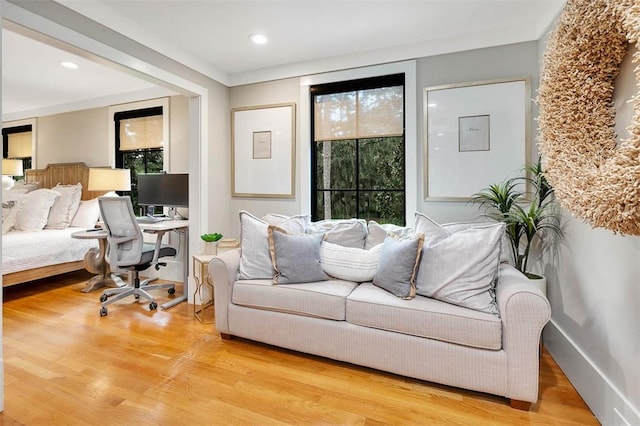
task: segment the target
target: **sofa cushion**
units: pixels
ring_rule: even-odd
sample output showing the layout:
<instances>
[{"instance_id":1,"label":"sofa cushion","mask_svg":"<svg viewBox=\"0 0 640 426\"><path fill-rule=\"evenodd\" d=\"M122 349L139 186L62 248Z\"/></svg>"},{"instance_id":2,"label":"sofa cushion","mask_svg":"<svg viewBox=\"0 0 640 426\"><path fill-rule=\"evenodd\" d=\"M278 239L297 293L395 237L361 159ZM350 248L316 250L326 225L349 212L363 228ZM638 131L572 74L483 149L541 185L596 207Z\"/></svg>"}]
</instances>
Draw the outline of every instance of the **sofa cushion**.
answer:
<instances>
[{"instance_id":1,"label":"sofa cushion","mask_svg":"<svg viewBox=\"0 0 640 426\"><path fill-rule=\"evenodd\" d=\"M311 223L308 228L308 233L320 233L324 234L324 240L329 242L347 247L351 247L363 249L365 244L365 240L367 235L367 225L365 221L361 219L338 219L334 220L324 220Z\"/></svg>"},{"instance_id":2,"label":"sofa cushion","mask_svg":"<svg viewBox=\"0 0 640 426\"><path fill-rule=\"evenodd\" d=\"M275 274L272 264L272 260L270 255L268 239L268 223L245 211L240 211L239 215L240 219L241 233L241 256L239 274L239 279L272 279ZM289 232L295 232L299 230L300 222L297 220L286 220L280 223L279 227Z\"/></svg>"},{"instance_id":3,"label":"sofa cushion","mask_svg":"<svg viewBox=\"0 0 640 426\"><path fill-rule=\"evenodd\" d=\"M418 234L412 237L401 239L391 236L386 237L381 252L377 270L372 280L375 285L382 288L403 299L410 299L414 297L416 293L415 281L417 268L419 261L424 238L423 234Z\"/></svg>"},{"instance_id":4,"label":"sofa cushion","mask_svg":"<svg viewBox=\"0 0 640 426\"><path fill-rule=\"evenodd\" d=\"M278 286L271 285L271 280L239 280L234 283L232 294L232 302L237 305L307 316L344 321L346 316L345 311L346 296L351 293L357 284L349 281L333 280L300 284L293 284Z\"/></svg>"},{"instance_id":5,"label":"sofa cushion","mask_svg":"<svg viewBox=\"0 0 640 426\"><path fill-rule=\"evenodd\" d=\"M323 241L320 250L320 254L321 264L324 272L333 277L349 281L361 282L372 281L377 269L383 245L382 243L368 250L343 246Z\"/></svg>"},{"instance_id":6,"label":"sofa cushion","mask_svg":"<svg viewBox=\"0 0 640 426\"><path fill-rule=\"evenodd\" d=\"M276 273L273 279L273 284L281 284L302 283L326 280L330 278L322 269L320 258L320 248L322 241L322 234L289 234L285 231L273 225L269 225L268 230L269 248L273 267Z\"/></svg>"},{"instance_id":7,"label":"sofa cushion","mask_svg":"<svg viewBox=\"0 0 640 426\"><path fill-rule=\"evenodd\" d=\"M293 233L301 234L306 232L310 222L310 215L296 215L290 216L274 213L270 213L263 216L261 219L269 225L274 225Z\"/></svg>"},{"instance_id":8,"label":"sofa cushion","mask_svg":"<svg viewBox=\"0 0 640 426\"><path fill-rule=\"evenodd\" d=\"M403 227L393 224L380 224L372 220L368 222L368 230L365 242L365 249L369 249L379 244L383 243L387 236L392 234L398 237L402 238L411 236L415 234L415 230L413 228Z\"/></svg>"},{"instance_id":9,"label":"sofa cushion","mask_svg":"<svg viewBox=\"0 0 640 426\"><path fill-rule=\"evenodd\" d=\"M484 349L499 350L502 344L502 324L500 318L493 315L439 301L418 295L413 300L402 300L370 283L362 283L347 297L346 308L346 320L353 324L432 339Z\"/></svg>"}]
</instances>

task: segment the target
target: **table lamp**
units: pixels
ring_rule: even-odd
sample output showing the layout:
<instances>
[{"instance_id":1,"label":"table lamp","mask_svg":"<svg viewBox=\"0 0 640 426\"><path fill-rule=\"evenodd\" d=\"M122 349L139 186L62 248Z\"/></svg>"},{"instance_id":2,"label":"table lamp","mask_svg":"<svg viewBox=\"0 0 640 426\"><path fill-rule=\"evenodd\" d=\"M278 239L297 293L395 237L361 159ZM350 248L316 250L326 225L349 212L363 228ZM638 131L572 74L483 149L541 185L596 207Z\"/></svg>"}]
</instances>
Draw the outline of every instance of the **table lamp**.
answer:
<instances>
[{"instance_id":1,"label":"table lamp","mask_svg":"<svg viewBox=\"0 0 640 426\"><path fill-rule=\"evenodd\" d=\"M115 191L131 191L131 173L130 169L91 168L89 169L88 190L91 191L98 191L102 192Z\"/></svg>"},{"instance_id":2,"label":"table lamp","mask_svg":"<svg viewBox=\"0 0 640 426\"><path fill-rule=\"evenodd\" d=\"M15 183L13 176L23 176L23 167L22 160L18 159L2 159L2 189L10 189Z\"/></svg>"}]
</instances>

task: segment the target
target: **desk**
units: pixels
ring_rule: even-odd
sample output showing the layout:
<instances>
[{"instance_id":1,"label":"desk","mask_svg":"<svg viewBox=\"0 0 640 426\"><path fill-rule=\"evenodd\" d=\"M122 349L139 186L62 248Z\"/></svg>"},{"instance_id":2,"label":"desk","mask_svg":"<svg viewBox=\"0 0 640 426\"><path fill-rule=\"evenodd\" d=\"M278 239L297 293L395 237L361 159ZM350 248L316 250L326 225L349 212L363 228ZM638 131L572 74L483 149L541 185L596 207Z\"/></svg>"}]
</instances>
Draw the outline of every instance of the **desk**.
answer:
<instances>
[{"instance_id":1,"label":"desk","mask_svg":"<svg viewBox=\"0 0 640 426\"><path fill-rule=\"evenodd\" d=\"M153 223L137 223L143 232L155 234L157 238L161 239L166 232L173 231L184 235L183 266L183 295L161 305L160 306L161 309L167 309L182 302L187 301L188 289L189 259L189 251L188 220L170 220Z\"/></svg>"},{"instance_id":2,"label":"desk","mask_svg":"<svg viewBox=\"0 0 640 426\"><path fill-rule=\"evenodd\" d=\"M99 249L92 248L84 255L84 266L89 272L98 274L89 280L86 285L81 291L86 292L92 291L102 287L121 287L126 284L116 274L111 274L109 266L105 258L107 242L107 231L100 229L94 230L85 230L72 233L71 236L77 239L97 239L99 244Z\"/></svg>"}]
</instances>

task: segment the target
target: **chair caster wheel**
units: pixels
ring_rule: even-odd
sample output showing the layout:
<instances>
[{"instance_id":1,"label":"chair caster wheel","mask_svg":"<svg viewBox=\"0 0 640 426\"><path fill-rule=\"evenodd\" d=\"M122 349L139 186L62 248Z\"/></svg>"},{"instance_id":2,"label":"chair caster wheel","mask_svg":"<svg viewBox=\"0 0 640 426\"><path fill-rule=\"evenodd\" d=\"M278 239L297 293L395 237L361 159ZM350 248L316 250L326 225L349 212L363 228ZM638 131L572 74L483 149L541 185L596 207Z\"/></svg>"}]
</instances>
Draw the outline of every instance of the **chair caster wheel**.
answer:
<instances>
[{"instance_id":1,"label":"chair caster wheel","mask_svg":"<svg viewBox=\"0 0 640 426\"><path fill-rule=\"evenodd\" d=\"M100 315L101 317L106 316L107 316L108 312L106 307L102 307L100 310Z\"/></svg>"},{"instance_id":2,"label":"chair caster wheel","mask_svg":"<svg viewBox=\"0 0 640 426\"><path fill-rule=\"evenodd\" d=\"M102 294L99 299L101 301L99 302L103 302L107 301L108 297L107 294Z\"/></svg>"},{"instance_id":3,"label":"chair caster wheel","mask_svg":"<svg viewBox=\"0 0 640 426\"><path fill-rule=\"evenodd\" d=\"M175 288L169 288L168 290L168 294L171 295L175 294L176 291Z\"/></svg>"},{"instance_id":4,"label":"chair caster wheel","mask_svg":"<svg viewBox=\"0 0 640 426\"><path fill-rule=\"evenodd\" d=\"M136 300L139 299L140 296L138 294L134 294L134 297Z\"/></svg>"},{"instance_id":5,"label":"chair caster wheel","mask_svg":"<svg viewBox=\"0 0 640 426\"><path fill-rule=\"evenodd\" d=\"M156 302L151 302L149 305L149 309L152 310L156 310L158 305L157 304Z\"/></svg>"}]
</instances>

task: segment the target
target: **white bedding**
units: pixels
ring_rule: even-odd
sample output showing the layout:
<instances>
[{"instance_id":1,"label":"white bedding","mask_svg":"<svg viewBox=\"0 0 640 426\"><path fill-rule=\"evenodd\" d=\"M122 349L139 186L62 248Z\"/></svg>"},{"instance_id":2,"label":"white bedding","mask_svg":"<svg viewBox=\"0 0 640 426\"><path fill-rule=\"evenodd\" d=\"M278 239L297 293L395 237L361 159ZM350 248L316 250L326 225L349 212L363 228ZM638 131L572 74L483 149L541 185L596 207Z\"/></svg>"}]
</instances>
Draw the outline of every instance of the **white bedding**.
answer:
<instances>
[{"instance_id":1,"label":"white bedding","mask_svg":"<svg viewBox=\"0 0 640 426\"><path fill-rule=\"evenodd\" d=\"M16 272L63 263L83 260L85 253L92 247L98 247L98 240L94 239L83 240L72 238L71 233L85 229L84 228L71 227L64 229L48 229L30 232L12 231L2 236L2 274L6 274Z\"/></svg>"}]
</instances>

